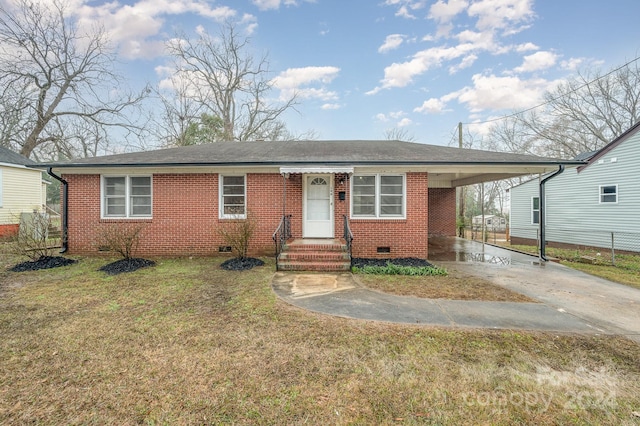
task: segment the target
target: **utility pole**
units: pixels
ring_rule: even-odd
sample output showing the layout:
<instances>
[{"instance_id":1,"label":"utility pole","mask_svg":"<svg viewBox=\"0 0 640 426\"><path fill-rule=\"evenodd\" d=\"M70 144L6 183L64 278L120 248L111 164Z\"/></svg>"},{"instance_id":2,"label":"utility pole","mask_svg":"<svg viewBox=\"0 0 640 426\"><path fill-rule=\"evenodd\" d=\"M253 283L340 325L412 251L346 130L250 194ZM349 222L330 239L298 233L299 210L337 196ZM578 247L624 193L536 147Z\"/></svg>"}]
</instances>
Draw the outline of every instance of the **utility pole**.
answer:
<instances>
[{"instance_id":1,"label":"utility pole","mask_svg":"<svg viewBox=\"0 0 640 426\"><path fill-rule=\"evenodd\" d=\"M464 218L465 190L464 185L458 189L459 202L458 205L459 205L458 210L458 218L457 222L463 226L458 228L458 237L464 237ZM463 147L463 133L462 122L458 122L458 138L459 148L462 149Z\"/></svg>"}]
</instances>

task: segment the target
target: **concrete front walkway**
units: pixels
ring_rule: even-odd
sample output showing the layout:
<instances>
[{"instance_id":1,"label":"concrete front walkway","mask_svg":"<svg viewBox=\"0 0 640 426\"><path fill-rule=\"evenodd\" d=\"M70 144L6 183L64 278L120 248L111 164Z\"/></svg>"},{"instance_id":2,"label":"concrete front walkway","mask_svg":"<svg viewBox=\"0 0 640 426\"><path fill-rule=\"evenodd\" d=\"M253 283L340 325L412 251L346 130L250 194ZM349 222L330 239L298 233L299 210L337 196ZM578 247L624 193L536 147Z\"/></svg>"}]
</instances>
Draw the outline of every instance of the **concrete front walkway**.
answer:
<instances>
[{"instance_id":1,"label":"concrete front walkway","mask_svg":"<svg viewBox=\"0 0 640 426\"><path fill-rule=\"evenodd\" d=\"M392 322L460 327L504 329L520 329L565 332L619 334L640 342L640 290L610 282L551 262L543 263L535 257L459 238L448 238L441 241L442 246L433 248L430 261L448 269L457 269L489 279L495 283L538 300L543 303L492 302L427 299L386 294L364 288L352 274L315 274L275 273L272 284L275 293L286 302L312 311L352 318Z\"/></svg>"}]
</instances>

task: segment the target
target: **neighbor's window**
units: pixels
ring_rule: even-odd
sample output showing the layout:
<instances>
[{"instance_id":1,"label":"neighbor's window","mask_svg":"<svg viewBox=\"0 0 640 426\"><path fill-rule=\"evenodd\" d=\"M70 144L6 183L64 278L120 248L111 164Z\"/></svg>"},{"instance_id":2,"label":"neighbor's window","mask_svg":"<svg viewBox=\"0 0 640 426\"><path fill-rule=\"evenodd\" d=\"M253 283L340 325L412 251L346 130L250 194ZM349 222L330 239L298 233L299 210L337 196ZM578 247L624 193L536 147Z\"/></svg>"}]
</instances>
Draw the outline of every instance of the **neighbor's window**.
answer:
<instances>
[{"instance_id":1,"label":"neighbor's window","mask_svg":"<svg viewBox=\"0 0 640 426\"><path fill-rule=\"evenodd\" d=\"M405 175L390 175L372 174L370 175L354 175L351 180L352 184L352 217L357 218L400 218L404 217L405 207Z\"/></svg>"},{"instance_id":2,"label":"neighbor's window","mask_svg":"<svg viewBox=\"0 0 640 426\"><path fill-rule=\"evenodd\" d=\"M103 176L102 182L103 204L102 211L103 217L114 218L126 218L151 217L152 211L152 191L151 176Z\"/></svg>"},{"instance_id":3,"label":"neighbor's window","mask_svg":"<svg viewBox=\"0 0 640 426\"><path fill-rule=\"evenodd\" d=\"M617 203L617 185L601 185L599 190L600 196L600 203Z\"/></svg>"},{"instance_id":4,"label":"neighbor's window","mask_svg":"<svg viewBox=\"0 0 640 426\"><path fill-rule=\"evenodd\" d=\"M220 176L220 218L245 218L246 212L246 178L243 174L238 176Z\"/></svg>"},{"instance_id":5,"label":"neighbor's window","mask_svg":"<svg viewBox=\"0 0 640 426\"><path fill-rule=\"evenodd\" d=\"M540 222L540 208L539 197L532 197L531 212L532 212L531 217L531 223L534 224L539 224Z\"/></svg>"}]
</instances>

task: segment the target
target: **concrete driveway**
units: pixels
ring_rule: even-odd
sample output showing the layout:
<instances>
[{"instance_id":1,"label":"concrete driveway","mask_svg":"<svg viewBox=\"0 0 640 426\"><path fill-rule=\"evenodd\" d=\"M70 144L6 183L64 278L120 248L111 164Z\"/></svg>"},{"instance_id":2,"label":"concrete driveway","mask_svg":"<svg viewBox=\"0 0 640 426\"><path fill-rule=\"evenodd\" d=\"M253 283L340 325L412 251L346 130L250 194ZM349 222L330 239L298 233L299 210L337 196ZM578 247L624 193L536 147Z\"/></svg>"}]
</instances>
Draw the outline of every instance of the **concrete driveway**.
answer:
<instances>
[{"instance_id":1,"label":"concrete driveway","mask_svg":"<svg viewBox=\"0 0 640 426\"><path fill-rule=\"evenodd\" d=\"M443 237L434 239L430 246L430 261L440 266L482 276L497 284L536 299L542 303L491 302L424 299L386 294L366 289L350 274L311 274L275 273L272 286L277 295L289 303L309 310L345 317L392 322L460 327L538 330L564 332L619 334L640 342L640 291L583 273L552 262L542 263L535 257L463 239Z\"/></svg>"}]
</instances>

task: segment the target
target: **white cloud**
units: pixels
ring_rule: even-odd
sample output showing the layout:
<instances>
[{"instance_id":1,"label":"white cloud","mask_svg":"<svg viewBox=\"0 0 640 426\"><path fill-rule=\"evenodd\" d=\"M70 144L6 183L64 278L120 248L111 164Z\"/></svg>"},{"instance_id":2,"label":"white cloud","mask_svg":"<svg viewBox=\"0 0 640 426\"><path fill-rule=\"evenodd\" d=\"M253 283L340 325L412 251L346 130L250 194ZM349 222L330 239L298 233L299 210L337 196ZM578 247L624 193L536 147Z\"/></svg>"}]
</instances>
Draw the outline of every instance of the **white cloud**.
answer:
<instances>
[{"instance_id":1,"label":"white cloud","mask_svg":"<svg viewBox=\"0 0 640 426\"><path fill-rule=\"evenodd\" d=\"M408 118L403 118L403 119L399 121L396 125L398 127L405 127L412 124L414 122Z\"/></svg>"},{"instance_id":2,"label":"white cloud","mask_svg":"<svg viewBox=\"0 0 640 426\"><path fill-rule=\"evenodd\" d=\"M341 108L342 107L340 104L332 103L326 103L321 106L321 109L326 110L336 110Z\"/></svg>"},{"instance_id":3,"label":"white cloud","mask_svg":"<svg viewBox=\"0 0 640 426\"><path fill-rule=\"evenodd\" d=\"M406 115L406 114L404 111L400 110L400 111L389 112L389 117L393 119L397 119L402 117Z\"/></svg>"},{"instance_id":4,"label":"white cloud","mask_svg":"<svg viewBox=\"0 0 640 426\"><path fill-rule=\"evenodd\" d=\"M540 51L531 55L525 56L523 63L521 66L514 68L514 71L518 73L526 72L530 72L549 68L555 65L558 56L554 53L546 51Z\"/></svg>"},{"instance_id":5,"label":"white cloud","mask_svg":"<svg viewBox=\"0 0 640 426\"><path fill-rule=\"evenodd\" d=\"M425 50L416 53L410 61L402 63L395 63L385 68L385 75L380 84L382 85L366 93L369 94L374 94L378 92L382 89L397 87L404 87L411 83L414 77L422 74L432 68L441 65L442 61L455 59L465 55L475 48L473 44L466 43L458 45L454 47L438 47Z\"/></svg>"},{"instance_id":6,"label":"white cloud","mask_svg":"<svg viewBox=\"0 0 640 426\"><path fill-rule=\"evenodd\" d=\"M534 13L532 7L533 0L480 0L472 3L469 7L467 12L470 17L477 17L476 28L482 31L489 30L503 29L508 31L508 33L513 33L518 31L518 25L528 21L534 17Z\"/></svg>"},{"instance_id":7,"label":"white cloud","mask_svg":"<svg viewBox=\"0 0 640 426\"><path fill-rule=\"evenodd\" d=\"M557 85L557 81L550 81L543 79L537 79L523 80L515 76L503 77L498 77L494 75L485 75L477 74L473 76L473 87L467 87L447 96L457 98L459 102L465 104L473 112L479 112L485 110L512 110L525 109L537 105L542 99L544 92L552 89Z\"/></svg>"},{"instance_id":8,"label":"white cloud","mask_svg":"<svg viewBox=\"0 0 640 426\"><path fill-rule=\"evenodd\" d=\"M323 86L330 83L340 73L340 68L328 66L321 67L313 66L301 68L291 68L282 72L272 80L273 85L281 91L281 98L285 99L289 98L295 94L299 97L304 98L313 98L325 100L333 100L338 98L337 94L322 87L318 88L305 86L316 84Z\"/></svg>"},{"instance_id":9,"label":"white cloud","mask_svg":"<svg viewBox=\"0 0 640 426\"><path fill-rule=\"evenodd\" d=\"M577 70L577 69L585 63L585 58L571 58L569 59L561 62L561 67L566 70L573 71Z\"/></svg>"},{"instance_id":10,"label":"white cloud","mask_svg":"<svg viewBox=\"0 0 640 426\"><path fill-rule=\"evenodd\" d=\"M471 67L475 62L478 58L478 56L474 54L470 54L470 55L465 56L459 64L449 67L449 72L450 74L454 74L463 69Z\"/></svg>"},{"instance_id":11,"label":"white cloud","mask_svg":"<svg viewBox=\"0 0 640 426\"><path fill-rule=\"evenodd\" d=\"M437 2L433 4L430 8L429 18L436 20L442 23L449 22L457 15L466 9L468 5L468 1L464 0L449 0L448 3L442 0L438 0Z\"/></svg>"},{"instance_id":12,"label":"white cloud","mask_svg":"<svg viewBox=\"0 0 640 426\"><path fill-rule=\"evenodd\" d=\"M516 52L520 52L520 53L528 51L537 50L539 49L539 47L533 43L529 42L528 42L516 46L515 48Z\"/></svg>"},{"instance_id":13,"label":"white cloud","mask_svg":"<svg viewBox=\"0 0 640 426\"><path fill-rule=\"evenodd\" d=\"M382 113L377 113L375 117L376 120L382 122L388 122L389 120L386 115Z\"/></svg>"},{"instance_id":14,"label":"white cloud","mask_svg":"<svg viewBox=\"0 0 640 426\"><path fill-rule=\"evenodd\" d=\"M392 34L387 36L383 45L378 48L378 52L383 53L393 50L399 47L403 42L405 36L401 34Z\"/></svg>"},{"instance_id":15,"label":"white cloud","mask_svg":"<svg viewBox=\"0 0 640 426\"><path fill-rule=\"evenodd\" d=\"M91 27L97 25L104 27L109 34L111 40L119 46L120 54L128 58L153 57L162 53L157 40L148 40L160 34L165 22L164 17L171 15L179 15L191 13L219 22L235 16L236 11L226 6L214 7L204 0L142 0L131 4L122 5L116 1L93 6L93 3L76 4L75 13L78 17L79 26Z\"/></svg>"},{"instance_id":16,"label":"white cloud","mask_svg":"<svg viewBox=\"0 0 640 426\"><path fill-rule=\"evenodd\" d=\"M431 98L423 102L424 103L419 107L417 107L412 111L427 114L436 114L444 112L446 107L446 103L443 100L435 98Z\"/></svg>"},{"instance_id":17,"label":"white cloud","mask_svg":"<svg viewBox=\"0 0 640 426\"><path fill-rule=\"evenodd\" d=\"M299 2L296 0L252 0L252 3L261 10L274 10L279 9L281 5L288 6L297 6ZM313 2L316 0L305 0L309 2Z\"/></svg>"}]
</instances>

